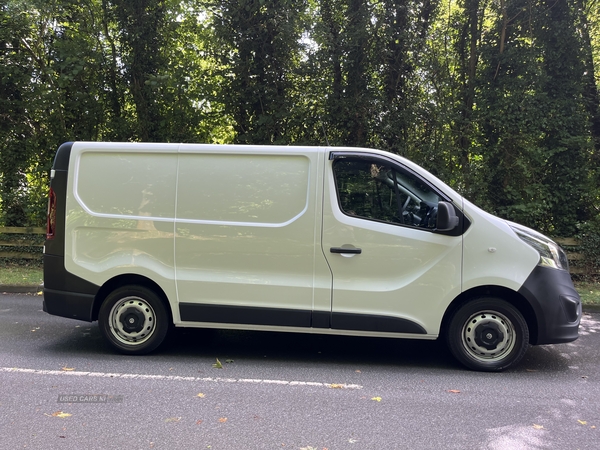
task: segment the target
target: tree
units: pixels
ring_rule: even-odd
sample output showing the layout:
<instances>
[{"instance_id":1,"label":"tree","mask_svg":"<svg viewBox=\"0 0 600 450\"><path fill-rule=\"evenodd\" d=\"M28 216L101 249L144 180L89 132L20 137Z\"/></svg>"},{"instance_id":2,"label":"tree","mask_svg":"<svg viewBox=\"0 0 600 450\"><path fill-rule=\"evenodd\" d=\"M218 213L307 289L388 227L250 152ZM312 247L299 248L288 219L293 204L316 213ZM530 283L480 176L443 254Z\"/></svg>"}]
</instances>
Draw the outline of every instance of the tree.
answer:
<instances>
[{"instance_id":1,"label":"tree","mask_svg":"<svg viewBox=\"0 0 600 450\"><path fill-rule=\"evenodd\" d=\"M588 188L587 162L590 141L583 98L583 70L581 49L576 35L573 11L565 1L554 1L515 0L500 3L495 15L494 28L487 33L482 48L482 70L480 74L480 91L475 119L482 125L481 152L485 164L477 185L487 188L482 203L501 216L559 235L571 235L575 233L577 223L586 218L585 193Z\"/></svg>"},{"instance_id":2,"label":"tree","mask_svg":"<svg viewBox=\"0 0 600 450\"><path fill-rule=\"evenodd\" d=\"M221 94L222 101L226 106L226 112L233 117L236 135L235 140L240 143L269 144L290 142L290 137L286 132L293 106L290 102L292 72L299 56L300 48L299 40L302 31L301 14L307 6L303 0L289 0L273 3L268 3L257 0L225 0L213 4L214 23L216 38L215 45L217 53L223 66L222 74L228 81Z\"/></svg>"},{"instance_id":3,"label":"tree","mask_svg":"<svg viewBox=\"0 0 600 450\"><path fill-rule=\"evenodd\" d=\"M550 208L556 233L560 235L573 235L576 230L576 223L588 219L585 202L585 194L588 190L587 164L590 146L583 96L583 75L584 71L580 44L576 32L574 14L571 3L566 0L551 1L546 0L541 2L542 10L538 35L542 42L544 54L544 67L546 74L544 89L548 99L547 115L549 119L543 128L545 145L548 157L545 184L553 187L553 193L550 203Z\"/></svg>"},{"instance_id":4,"label":"tree","mask_svg":"<svg viewBox=\"0 0 600 450\"><path fill-rule=\"evenodd\" d=\"M143 141L163 141L160 130L161 112L157 102L156 93L151 80L159 74L160 70L166 63L163 52L166 11L165 0L113 0L114 13L118 21L120 32L119 38L123 51L122 56L125 62L125 71L128 83L129 91L132 96L135 107L135 133L137 138Z\"/></svg>"},{"instance_id":5,"label":"tree","mask_svg":"<svg viewBox=\"0 0 600 450\"><path fill-rule=\"evenodd\" d=\"M33 148L28 142L35 130L35 126L29 118L27 105L30 98L30 80L35 76L28 52L24 47L29 31L29 23L25 14L15 11L7 0L0 2L0 141L2 148L0 155L0 193L3 221L8 226L20 225L28 222L26 213L27 205L24 189L26 184L26 171Z\"/></svg>"},{"instance_id":6,"label":"tree","mask_svg":"<svg viewBox=\"0 0 600 450\"><path fill-rule=\"evenodd\" d=\"M1 221L6 224L42 224L44 217L46 184L54 150L66 140L135 140L189 142L234 142L252 144L322 144L377 147L404 155L432 171L468 197L498 215L556 234L573 234L578 223L588 219L597 201L600 154L600 104L596 76L600 47L599 1L595 0L368 0L208 0L52 0L0 0L0 177Z\"/></svg>"}]
</instances>

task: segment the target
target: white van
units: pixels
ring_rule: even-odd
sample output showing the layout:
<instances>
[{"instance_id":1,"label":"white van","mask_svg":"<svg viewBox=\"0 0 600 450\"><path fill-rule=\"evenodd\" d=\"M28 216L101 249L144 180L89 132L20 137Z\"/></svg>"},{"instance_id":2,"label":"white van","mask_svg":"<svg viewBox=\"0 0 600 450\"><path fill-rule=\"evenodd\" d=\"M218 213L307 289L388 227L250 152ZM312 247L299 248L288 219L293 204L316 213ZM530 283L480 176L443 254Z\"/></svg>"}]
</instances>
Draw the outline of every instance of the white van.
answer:
<instances>
[{"instance_id":1,"label":"white van","mask_svg":"<svg viewBox=\"0 0 600 450\"><path fill-rule=\"evenodd\" d=\"M582 305L569 275L566 254L552 240L528 228L498 218L482 211L421 167L401 157L378 150L353 148L77 142L59 147L51 174L47 237L44 253L44 312L85 321L98 321L102 333L117 351L129 354L149 353L162 343L171 326L427 339L445 338L454 357L471 369L497 372L518 362L531 344L565 343L577 339Z\"/></svg>"}]
</instances>

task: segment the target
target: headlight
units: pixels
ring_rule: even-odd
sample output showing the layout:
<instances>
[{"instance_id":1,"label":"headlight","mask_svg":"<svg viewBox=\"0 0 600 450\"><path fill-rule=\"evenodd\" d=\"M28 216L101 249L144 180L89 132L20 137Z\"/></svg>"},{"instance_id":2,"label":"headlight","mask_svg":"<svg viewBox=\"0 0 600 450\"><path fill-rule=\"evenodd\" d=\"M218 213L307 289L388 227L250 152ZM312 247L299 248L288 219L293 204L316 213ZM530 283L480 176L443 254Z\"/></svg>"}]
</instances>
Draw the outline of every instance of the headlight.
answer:
<instances>
[{"instance_id":1,"label":"headlight","mask_svg":"<svg viewBox=\"0 0 600 450\"><path fill-rule=\"evenodd\" d=\"M509 224L518 237L533 248L539 253L540 257L539 265L568 271L569 268L567 256L563 249L554 242L542 234L516 224Z\"/></svg>"}]
</instances>

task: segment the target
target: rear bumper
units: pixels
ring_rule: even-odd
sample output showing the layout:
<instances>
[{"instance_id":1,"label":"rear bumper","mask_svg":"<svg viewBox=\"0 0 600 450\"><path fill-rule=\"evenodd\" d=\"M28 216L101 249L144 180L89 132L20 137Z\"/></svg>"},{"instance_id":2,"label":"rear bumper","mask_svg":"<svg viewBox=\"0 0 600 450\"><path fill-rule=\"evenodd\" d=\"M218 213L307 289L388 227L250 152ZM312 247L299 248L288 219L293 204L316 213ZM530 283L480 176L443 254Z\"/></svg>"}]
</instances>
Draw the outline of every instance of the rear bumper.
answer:
<instances>
[{"instance_id":1,"label":"rear bumper","mask_svg":"<svg viewBox=\"0 0 600 450\"><path fill-rule=\"evenodd\" d=\"M92 322L95 295L82 294L64 291L60 291L44 288L43 312L44 311L52 315Z\"/></svg>"},{"instance_id":2,"label":"rear bumper","mask_svg":"<svg viewBox=\"0 0 600 450\"><path fill-rule=\"evenodd\" d=\"M537 322L537 336L531 335L530 340L533 345L562 343L574 341L579 337L578 331L582 313L582 307L580 297L574 287L569 272L545 267L537 266L530 275L519 291L528 301L534 310Z\"/></svg>"},{"instance_id":3,"label":"rear bumper","mask_svg":"<svg viewBox=\"0 0 600 450\"><path fill-rule=\"evenodd\" d=\"M99 287L76 276L67 271L64 266L64 257L60 256L44 254L44 291L43 310L49 314L91 322L95 319L93 315L95 298L98 291Z\"/></svg>"}]
</instances>

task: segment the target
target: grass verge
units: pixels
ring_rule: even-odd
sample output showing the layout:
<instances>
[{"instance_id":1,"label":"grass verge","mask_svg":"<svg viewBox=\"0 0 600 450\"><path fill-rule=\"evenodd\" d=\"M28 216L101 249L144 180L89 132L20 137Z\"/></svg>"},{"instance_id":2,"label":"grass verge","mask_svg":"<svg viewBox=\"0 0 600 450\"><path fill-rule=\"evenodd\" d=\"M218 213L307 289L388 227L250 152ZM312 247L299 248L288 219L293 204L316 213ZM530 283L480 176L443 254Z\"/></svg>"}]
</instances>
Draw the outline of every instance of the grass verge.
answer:
<instances>
[{"instance_id":1,"label":"grass verge","mask_svg":"<svg viewBox=\"0 0 600 450\"><path fill-rule=\"evenodd\" d=\"M0 285L34 286L40 285L43 280L43 271L41 267L10 265L11 264L0 267Z\"/></svg>"},{"instance_id":2,"label":"grass verge","mask_svg":"<svg viewBox=\"0 0 600 450\"><path fill-rule=\"evenodd\" d=\"M600 305L600 282L583 282L577 281L574 283L584 305Z\"/></svg>"},{"instance_id":3,"label":"grass verge","mask_svg":"<svg viewBox=\"0 0 600 450\"><path fill-rule=\"evenodd\" d=\"M41 267L10 265L0 267L0 285L35 286L40 285L43 280L43 271ZM600 305L600 282L593 282L575 281L575 286L580 295L584 305Z\"/></svg>"}]
</instances>

